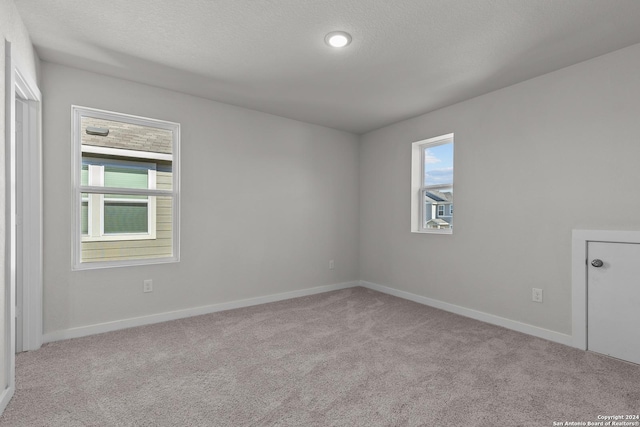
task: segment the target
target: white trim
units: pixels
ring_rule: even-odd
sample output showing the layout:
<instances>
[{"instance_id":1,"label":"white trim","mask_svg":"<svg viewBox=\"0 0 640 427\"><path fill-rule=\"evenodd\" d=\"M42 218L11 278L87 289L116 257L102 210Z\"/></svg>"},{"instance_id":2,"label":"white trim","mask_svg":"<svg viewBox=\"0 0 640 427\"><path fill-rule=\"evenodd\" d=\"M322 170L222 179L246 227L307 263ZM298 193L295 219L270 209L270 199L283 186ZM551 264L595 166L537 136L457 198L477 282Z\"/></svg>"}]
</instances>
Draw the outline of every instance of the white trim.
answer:
<instances>
[{"instance_id":1,"label":"white trim","mask_svg":"<svg viewBox=\"0 0 640 427\"><path fill-rule=\"evenodd\" d=\"M26 253L25 240L25 235L28 235L30 229L24 229L22 218L25 216L24 208L26 204L22 197L25 195L24 169L19 166L25 164L25 157L27 149L26 144L28 136L28 106L27 102L19 97L19 92L16 90L15 107L15 123L14 131L16 136L15 151L16 173L16 249L17 253L16 262L16 272L24 272L23 265L24 254ZM24 297L23 293L24 289L25 281L21 274L16 275L16 317L15 324L16 336L15 351L18 353L23 351L23 342L22 344L24 326L21 314L24 301Z\"/></svg>"},{"instance_id":2,"label":"white trim","mask_svg":"<svg viewBox=\"0 0 640 427\"><path fill-rule=\"evenodd\" d=\"M13 52L11 43L5 39L5 133L4 137L5 161L5 243L5 250L4 305L5 327L2 332L4 340L4 365L6 387L0 394L0 415L15 392L16 306L16 282L18 254L16 250L18 217L16 219L16 210L22 212L24 217L19 220L23 224L22 243L22 259L20 275L23 289L22 296L22 345L25 350L37 349L41 346L42 331L42 247L41 114L40 106L41 94L33 78L24 72L25 68ZM23 137L21 164L17 165L15 132L16 104L16 96L24 100L26 104L24 119L27 123ZM15 188L18 171L22 180L21 189ZM21 207L17 210L17 190L26 197L20 197Z\"/></svg>"},{"instance_id":3,"label":"white trim","mask_svg":"<svg viewBox=\"0 0 640 427\"><path fill-rule=\"evenodd\" d=\"M632 243L640 243L640 231L591 230L572 230L572 324L573 346L584 350L588 349L587 334L588 323L587 314L587 247L589 242Z\"/></svg>"},{"instance_id":4,"label":"white trim","mask_svg":"<svg viewBox=\"0 0 640 427\"><path fill-rule=\"evenodd\" d=\"M42 157L42 131L41 118L42 114L41 105L42 96L35 80L28 74L24 72L25 68L21 64L20 58L15 58L14 64L15 82L15 89L26 103L25 128L22 171L22 192L27 197L22 197L23 225L23 248L22 277L23 283L22 314L23 334L22 351L35 350L41 347L42 343L43 313L43 241L43 208Z\"/></svg>"},{"instance_id":5,"label":"white trim","mask_svg":"<svg viewBox=\"0 0 640 427\"><path fill-rule=\"evenodd\" d=\"M88 227L87 225L88 233L87 238L96 238L103 234L102 227L102 211L103 209L102 194L83 193L88 195L88 204L87 215ZM88 167L88 174L87 184L91 186L104 187L104 166L89 164ZM81 235L81 239L85 240L85 237Z\"/></svg>"},{"instance_id":6,"label":"white trim","mask_svg":"<svg viewBox=\"0 0 640 427\"><path fill-rule=\"evenodd\" d=\"M79 189L80 193L97 194L105 194L128 195L157 196L161 196L172 197L172 190L150 189L123 188L119 188L98 186L83 186Z\"/></svg>"},{"instance_id":7,"label":"white trim","mask_svg":"<svg viewBox=\"0 0 640 427\"><path fill-rule=\"evenodd\" d=\"M174 157L170 154L165 154L152 152L122 149L108 147L94 146L82 144L81 149L83 153L99 154L112 156L125 157L140 158L156 160L172 161Z\"/></svg>"},{"instance_id":8,"label":"white trim","mask_svg":"<svg viewBox=\"0 0 640 427\"><path fill-rule=\"evenodd\" d=\"M422 151L419 143L412 143L411 163L410 167L411 181L411 194L410 198L411 202L410 211L411 215L410 222L410 232L419 232L422 228L422 224L424 221L424 207L420 205L424 204L424 196L421 194L423 185L424 178L420 178L424 176L422 156Z\"/></svg>"},{"instance_id":9,"label":"white trim","mask_svg":"<svg viewBox=\"0 0 640 427\"><path fill-rule=\"evenodd\" d=\"M5 142L4 146L5 154L4 170L5 174L5 257L4 262L5 268L3 280L4 284L4 330L2 331L4 355L4 381L7 386L8 395L3 396L3 400L10 400L15 386L15 302L16 280L16 230L15 205L16 201L15 174L15 96L15 74L12 61L11 48L11 43L5 40ZM0 384L0 388L4 388L5 384Z\"/></svg>"},{"instance_id":10,"label":"white trim","mask_svg":"<svg viewBox=\"0 0 640 427\"><path fill-rule=\"evenodd\" d=\"M11 385L0 392L0 415L3 413L12 398L15 391L15 385L11 384L13 385Z\"/></svg>"},{"instance_id":11,"label":"white trim","mask_svg":"<svg viewBox=\"0 0 640 427\"><path fill-rule=\"evenodd\" d=\"M96 237L83 235L81 238L83 242L98 242L121 241L129 241L152 240L156 240L156 234L142 233L128 233L126 234L104 234Z\"/></svg>"},{"instance_id":12,"label":"white trim","mask_svg":"<svg viewBox=\"0 0 640 427\"><path fill-rule=\"evenodd\" d=\"M51 332L44 334L44 343L86 336L140 326L185 318L256 305L285 300L355 287L361 284L357 281L341 283L314 287L305 289L246 299L211 305L192 308L121 320Z\"/></svg>"},{"instance_id":13,"label":"white trim","mask_svg":"<svg viewBox=\"0 0 640 427\"><path fill-rule=\"evenodd\" d=\"M447 134L422 140L412 143L417 144L422 148L427 145L433 147L440 145L446 144L453 141L454 133Z\"/></svg>"},{"instance_id":14,"label":"white trim","mask_svg":"<svg viewBox=\"0 0 640 427\"><path fill-rule=\"evenodd\" d=\"M15 77L15 91L18 92L22 99L40 101L42 97L35 79L31 76L23 71L25 68L21 63L20 58L13 58Z\"/></svg>"},{"instance_id":15,"label":"white trim","mask_svg":"<svg viewBox=\"0 0 640 427\"><path fill-rule=\"evenodd\" d=\"M322 286L229 302L180 310L80 327L46 333L43 338L44 343L75 338L174 320L223 311L273 302L361 286L369 289L412 301L474 319L558 343L568 345L572 345L572 337L568 335L471 309L429 298L366 281L352 281Z\"/></svg>"},{"instance_id":16,"label":"white trim","mask_svg":"<svg viewBox=\"0 0 640 427\"><path fill-rule=\"evenodd\" d=\"M152 239L157 239L157 200L155 196L148 196L146 201L148 214L147 219L147 227L148 231L147 235ZM153 169L148 169L147 184L147 188L154 190L156 189L157 173L155 168Z\"/></svg>"},{"instance_id":17,"label":"white trim","mask_svg":"<svg viewBox=\"0 0 640 427\"><path fill-rule=\"evenodd\" d=\"M73 268L74 271L90 270L108 268L125 267L160 264L173 263L178 261L173 257L164 257L162 258L146 258L127 260L108 261L86 262L81 263Z\"/></svg>"},{"instance_id":18,"label":"white trim","mask_svg":"<svg viewBox=\"0 0 640 427\"><path fill-rule=\"evenodd\" d=\"M87 107L72 105L72 110L78 110L95 118L98 118L106 120L122 122L124 117L126 119L126 123L175 131L181 125L178 123L165 120L146 117L98 109Z\"/></svg>"},{"instance_id":19,"label":"white trim","mask_svg":"<svg viewBox=\"0 0 640 427\"><path fill-rule=\"evenodd\" d=\"M572 345L572 336L509 319L475 310L426 297L403 291L366 281L360 281L360 286L429 306L498 326L566 345Z\"/></svg>"}]
</instances>

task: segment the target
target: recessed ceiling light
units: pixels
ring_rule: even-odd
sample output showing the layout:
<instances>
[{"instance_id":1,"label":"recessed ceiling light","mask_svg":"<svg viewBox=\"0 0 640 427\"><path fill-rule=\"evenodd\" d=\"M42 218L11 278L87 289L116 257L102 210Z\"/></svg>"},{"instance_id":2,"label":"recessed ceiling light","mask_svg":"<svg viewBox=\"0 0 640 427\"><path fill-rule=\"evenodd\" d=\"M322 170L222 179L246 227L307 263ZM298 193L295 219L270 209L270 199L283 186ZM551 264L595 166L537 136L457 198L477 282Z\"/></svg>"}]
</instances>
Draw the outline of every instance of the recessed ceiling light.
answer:
<instances>
[{"instance_id":1,"label":"recessed ceiling light","mask_svg":"<svg viewBox=\"0 0 640 427\"><path fill-rule=\"evenodd\" d=\"M335 31L327 34L325 38L325 42L330 46L336 48L341 48L346 46L350 44L352 39L350 34L342 31Z\"/></svg>"}]
</instances>

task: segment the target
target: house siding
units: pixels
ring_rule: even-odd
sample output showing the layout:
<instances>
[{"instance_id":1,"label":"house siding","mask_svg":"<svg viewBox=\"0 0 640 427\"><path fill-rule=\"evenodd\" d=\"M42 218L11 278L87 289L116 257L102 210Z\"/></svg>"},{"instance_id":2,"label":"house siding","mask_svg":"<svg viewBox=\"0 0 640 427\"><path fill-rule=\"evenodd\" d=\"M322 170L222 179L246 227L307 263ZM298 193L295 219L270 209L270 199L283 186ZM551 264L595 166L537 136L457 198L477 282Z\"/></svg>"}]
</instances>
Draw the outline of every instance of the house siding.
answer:
<instances>
[{"instance_id":1,"label":"house siding","mask_svg":"<svg viewBox=\"0 0 640 427\"><path fill-rule=\"evenodd\" d=\"M143 151L167 154L172 154L173 135L170 130L155 128L127 123L90 117L82 117L82 129L89 127L108 128L110 133L106 136L90 135L84 132L82 135L82 144L85 145Z\"/></svg>"}]
</instances>

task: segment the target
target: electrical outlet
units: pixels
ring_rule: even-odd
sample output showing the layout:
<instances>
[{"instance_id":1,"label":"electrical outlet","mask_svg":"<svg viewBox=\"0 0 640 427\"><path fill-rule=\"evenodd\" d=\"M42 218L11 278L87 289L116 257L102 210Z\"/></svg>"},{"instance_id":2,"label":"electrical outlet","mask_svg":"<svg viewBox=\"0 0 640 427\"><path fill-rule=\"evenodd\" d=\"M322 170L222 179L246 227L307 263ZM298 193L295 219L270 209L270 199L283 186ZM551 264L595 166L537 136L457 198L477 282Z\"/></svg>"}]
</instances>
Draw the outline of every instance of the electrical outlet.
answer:
<instances>
[{"instance_id":1,"label":"electrical outlet","mask_svg":"<svg viewBox=\"0 0 640 427\"><path fill-rule=\"evenodd\" d=\"M538 288L532 288L532 301L542 303L543 301L543 290Z\"/></svg>"},{"instance_id":2,"label":"electrical outlet","mask_svg":"<svg viewBox=\"0 0 640 427\"><path fill-rule=\"evenodd\" d=\"M143 292L145 293L152 292L153 290L153 283L152 279L148 279L143 281Z\"/></svg>"},{"instance_id":3,"label":"electrical outlet","mask_svg":"<svg viewBox=\"0 0 640 427\"><path fill-rule=\"evenodd\" d=\"M334 260L329 260L329 268L330 270L334 270L335 266Z\"/></svg>"}]
</instances>

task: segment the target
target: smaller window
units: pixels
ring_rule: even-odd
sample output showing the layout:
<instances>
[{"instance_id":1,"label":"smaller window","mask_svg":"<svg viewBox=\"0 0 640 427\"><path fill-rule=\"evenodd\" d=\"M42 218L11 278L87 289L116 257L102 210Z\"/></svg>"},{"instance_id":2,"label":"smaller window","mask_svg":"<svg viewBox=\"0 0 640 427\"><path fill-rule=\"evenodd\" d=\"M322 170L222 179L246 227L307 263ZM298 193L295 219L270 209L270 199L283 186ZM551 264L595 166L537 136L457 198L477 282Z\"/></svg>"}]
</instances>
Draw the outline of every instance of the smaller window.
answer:
<instances>
[{"instance_id":1,"label":"smaller window","mask_svg":"<svg viewBox=\"0 0 640 427\"><path fill-rule=\"evenodd\" d=\"M156 204L155 197L140 195L94 194L83 193L81 218L82 232L82 241L147 240L156 239ZM156 163L148 162L136 162L125 160L82 157L81 184L102 187L116 187L121 188L156 189Z\"/></svg>"},{"instance_id":2,"label":"smaller window","mask_svg":"<svg viewBox=\"0 0 640 427\"><path fill-rule=\"evenodd\" d=\"M412 143L412 162L411 171L412 181L411 196L411 231L419 233L432 233L451 234L453 230L453 178L454 174L453 161L454 148L453 133Z\"/></svg>"}]
</instances>

